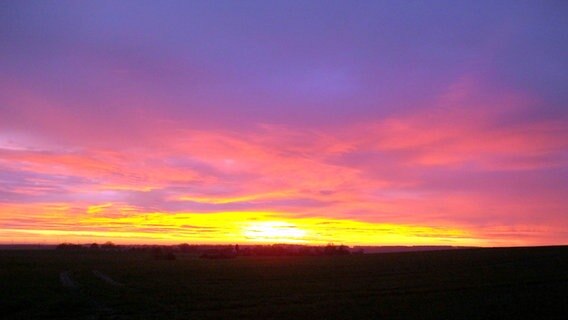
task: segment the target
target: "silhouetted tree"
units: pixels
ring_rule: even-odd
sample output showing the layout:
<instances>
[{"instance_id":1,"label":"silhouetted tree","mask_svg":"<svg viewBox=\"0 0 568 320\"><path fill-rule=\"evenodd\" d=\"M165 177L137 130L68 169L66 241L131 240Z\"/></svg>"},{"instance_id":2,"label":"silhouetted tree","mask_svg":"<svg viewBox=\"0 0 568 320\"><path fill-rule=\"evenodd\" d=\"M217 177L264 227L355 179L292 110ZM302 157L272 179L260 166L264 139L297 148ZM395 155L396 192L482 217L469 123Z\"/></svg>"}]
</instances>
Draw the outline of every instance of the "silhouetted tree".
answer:
<instances>
[{"instance_id":1,"label":"silhouetted tree","mask_svg":"<svg viewBox=\"0 0 568 320\"><path fill-rule=\"evenodd\" d=\"M111 250L118 248L113 242L108 241L106 242L99 247L102 248L100 249Z\"/></svg>"},{"instance_id":2,"label":"silhouetted tree","mask_svg":"<svg viewBox=\"0 0 568 320\"><path fill-rule=\"evenodd\" d=\"M62 243L56 246L57 251L58 250L80 250L85 248L81 245L77 244L66 243Z\"/></svg>"},{"instance_id":3,"label":"silhouetted tree","mask_svg":"<svg viewBox=\"0 0 568 320\"><path fill-rule=\"evenodd\" d=\"M182 252L186 253L191 251L191 246L189 244L185 243L178 245L179 250Z\"/></svg>"}]
</instances>

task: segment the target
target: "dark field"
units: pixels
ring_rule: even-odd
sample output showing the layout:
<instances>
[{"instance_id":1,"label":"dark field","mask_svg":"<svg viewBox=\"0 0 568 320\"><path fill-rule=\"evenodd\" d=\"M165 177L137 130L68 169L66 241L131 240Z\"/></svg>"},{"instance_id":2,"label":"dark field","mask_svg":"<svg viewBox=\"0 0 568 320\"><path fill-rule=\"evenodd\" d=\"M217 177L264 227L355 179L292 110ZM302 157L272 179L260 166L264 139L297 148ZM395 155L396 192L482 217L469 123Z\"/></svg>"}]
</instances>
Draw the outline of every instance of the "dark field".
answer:
<instances>
[{"instance_id":1,"label":"dark field","mask_svg":"<svg viewBox=\"0 0 568 320\"><path fill-rule=\"evenodd\" d=\"M539 248L472 249L464 250L323 257L242 257L224 260L204 260L190 255L178 257L175 261L155 260L147 253L121 252L4 251L0 251L0 318L5 319L204 319L212 318L293 319L568 319L568 247L543 247ZM64 271L69 277L78 287L64 287L60 278ZM109 277L118 283L105 281L94 274L93 270Z\"/></svg>"}]
</instances>

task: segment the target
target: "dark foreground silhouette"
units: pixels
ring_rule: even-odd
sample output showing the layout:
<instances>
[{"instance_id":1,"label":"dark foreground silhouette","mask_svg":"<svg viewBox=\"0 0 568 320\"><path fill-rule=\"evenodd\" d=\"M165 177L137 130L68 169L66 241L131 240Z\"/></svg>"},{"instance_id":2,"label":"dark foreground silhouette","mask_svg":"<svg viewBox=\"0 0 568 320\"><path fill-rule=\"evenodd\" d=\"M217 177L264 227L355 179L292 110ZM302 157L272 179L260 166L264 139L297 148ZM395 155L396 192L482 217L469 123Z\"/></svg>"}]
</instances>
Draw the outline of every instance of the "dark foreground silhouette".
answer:
<instances>
[{"instance_id":1,"label":"dark foreground silhouette","mask_svg":"<svg viewBox=\"0 0 568 320\"><path fill-rule=\"evenodd\" d=\"M107 250L20 250L0 251L0 313L3 319L228 319L236 318L255 319L565 319L568 312L568 247L507 248L373 254L351 254L296 256L239 256L229 259L201 259L201 253L176 251L174 259L168 259L168 252L127 250L123 251L107 246Z\"/></svg>"}]
</instances>

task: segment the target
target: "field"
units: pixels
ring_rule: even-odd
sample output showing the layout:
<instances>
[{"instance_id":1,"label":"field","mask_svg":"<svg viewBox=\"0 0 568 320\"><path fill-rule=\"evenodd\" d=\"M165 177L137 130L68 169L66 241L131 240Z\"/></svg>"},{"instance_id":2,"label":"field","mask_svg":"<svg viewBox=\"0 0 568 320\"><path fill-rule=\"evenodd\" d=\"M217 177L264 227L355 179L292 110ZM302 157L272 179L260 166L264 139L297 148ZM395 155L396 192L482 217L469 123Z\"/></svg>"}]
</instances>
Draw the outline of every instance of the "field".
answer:
<instances>
[{"instance_id":1,"label":"field","mask_svg":"<svg viewBox=\"0 0 568 320\"><path fill-rule=\"evenodd\" d=\"M238 318L261 319L568 319L568 247L540 247L532 248L472 249L447 251L398 253L319 257L239 257L235 259L208 260L189 255L179 255L175 261L156 260L145 252L66 252L51 250L26 251L22 250L0 251L0 313L3 319L229 319Z\"/></svg>"}]
</instances>

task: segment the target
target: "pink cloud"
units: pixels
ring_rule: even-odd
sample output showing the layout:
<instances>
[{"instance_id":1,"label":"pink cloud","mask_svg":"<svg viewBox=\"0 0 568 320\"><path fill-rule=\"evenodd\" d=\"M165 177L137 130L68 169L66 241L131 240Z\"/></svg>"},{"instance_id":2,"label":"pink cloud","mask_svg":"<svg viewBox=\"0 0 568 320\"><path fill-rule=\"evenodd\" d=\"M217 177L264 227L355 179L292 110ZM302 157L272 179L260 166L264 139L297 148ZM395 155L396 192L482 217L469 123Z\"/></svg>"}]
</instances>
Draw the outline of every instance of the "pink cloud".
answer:
<instances>
[{"instance_id":1,"label":"pink cloud","mask_svg":"<svg viewBox=\"0 0 568 320\"><path fill-rule=\"evenodd\" d=\"M130 214L119 208L132 208L138 212L157 210L174 214L185 211L214 212L221 210L260 210L277 212L288 217L321 217L358 220L373 223L395 223L450 226L477 231L485 238L499 235L488 231L495 226L536 225L542 230L555 230L552 225L565 222L567 188L557 174L564 175L567 163L568 127L562 119L524 119L502 123L539 100L512 93L499 94L483 89L472 80L458 82L430 106L424 106L412 113L396 113L382 119L330 127L303 127L269 124L255 125L245 129L209 129L188 127L184 122L147 114L129 119L123 128L104 123L104 118L91 120L82 115L25 94L11 103L25 106L11 116L39 125L22 135L6 121L0 124L7 128L0 141L0 167L10 171L10 177L17 180L19 171L21 183L5 190L5 200L18 201L26 197L36 197L38 214L2 208L6 221L17 221L22 226L45 226L49 203L64 203L79 208L68 215L86 211L89 206L109 202L116 211L105 214ZM75 177L82 182L62 182L54 177ZM531 234L530 239L538 240L538 235ZM31 174L43 174L41 180ZM111 128L99 131L100 126Z\"/></svg>"}]
</instances>

